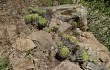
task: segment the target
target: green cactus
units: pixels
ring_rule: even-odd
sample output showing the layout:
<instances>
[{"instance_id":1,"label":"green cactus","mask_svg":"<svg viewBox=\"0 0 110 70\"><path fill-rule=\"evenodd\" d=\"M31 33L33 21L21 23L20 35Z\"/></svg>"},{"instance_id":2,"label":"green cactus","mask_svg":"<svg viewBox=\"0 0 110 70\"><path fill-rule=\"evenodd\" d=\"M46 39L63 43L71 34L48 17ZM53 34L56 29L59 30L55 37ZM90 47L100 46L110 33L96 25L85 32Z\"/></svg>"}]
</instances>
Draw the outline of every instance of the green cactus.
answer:
<instances>
[{"instance_id":1,"label":"green cactus","mask_svg":"<svg viewBox=\"0 0 110 70\"><path fill-rule=\"evenodd\" d=\"M34 22L32 21L37 21L38 19L38 14L30 14L25 16L24 17L24 21L27 23Z\"/></svg>"},{"instance_id":2,"label":"green cactus","mask_svg":"<svg viewBox=\"0 0 110 70\"><path fill-rule=\"evenodd\" d=\"M80 56L84 62L87 62L89 60L89 56L86 50L84 49L80 55Z\"/></svg>"},{"instance_id":3,"label":"green cactus","mask_svg":"<svg viewBox=\"0 0 110 70\"><path fill-rule=\"evenodd\" d=\"M45 11L47 10L39 10L32 7L28 7L30 8L28 9L30 13L39 13L37 14L42 15L47 12Z\"/></svg>"},{"instance_id":4,"label":"green cactus","mask_svg":"<svg viewBox=\"0 0 110 70\"><path fill-rule=\"evenodd\" d=\"M40 15L38 18L38 26L41 27L45 26L46 24L46 19L41 17Z\"/></svg>"},{"instance_id":5,"label":"green cactus","mask_svg":"<svg viewBox=\"0 0 110 70\"><path fill-rule=\"evenodd\" d=\"M69 35L67 34L63 34L63 38L64 40L68 40L69 39Z\"/></svg>"},{"instance_id":6,"label":"green cactus","mask_svg":"<svg viewBox=\"0 0 110 70\"><path fill-rule=\"evenodd\" d=\"M57 44L59 46L57 47L62 47L63 45L64 44L60 41L59 40Z\"/></svg>"},{"instance_id":7,"label":"green cactus","mask_svg":"<svg viewBox=\"0 0 110 70\"><path fill-rule=\"evenodd\" d=\"M76 43L77 42L77 38L73 36L70 36L69 39L71 43Z\"/></svg>"},{"instance_id":8,"label":"green cactus","mask_svg":"<svg viewBox=\"0 0 110 70\"><path fill-rule=\"evenodd\" d=\"M61 58L67 58L69 55L69 49L66 47L62 47L61 50L60 48L58 53Z\"/></svg>"}]
</instances>

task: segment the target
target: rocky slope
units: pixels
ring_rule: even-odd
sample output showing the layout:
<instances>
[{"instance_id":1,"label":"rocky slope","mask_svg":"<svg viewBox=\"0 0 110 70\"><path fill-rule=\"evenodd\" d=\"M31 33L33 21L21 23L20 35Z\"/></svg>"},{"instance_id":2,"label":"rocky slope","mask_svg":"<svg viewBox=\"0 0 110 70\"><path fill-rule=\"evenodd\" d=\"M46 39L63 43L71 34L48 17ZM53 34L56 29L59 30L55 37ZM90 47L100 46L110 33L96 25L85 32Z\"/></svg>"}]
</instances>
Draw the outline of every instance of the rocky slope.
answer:
<instances>
[{"instance_id":1,"label":"rocky slope","mask_svg":"<svg viewBox=\"0 0 110 70\"><path fill-rule=\"evenodd\" d=\"M0 57L8 57L10 65L12 70L74 70L110 70L110 54L107 48L103 45L98 42L98 41L91 32L85 32L85 31L87 27L87 17L86 19L87 12L86 8L80 5L65 5L52 7L48 9L48 7L44 8L45 7L36 7L40 3L36 2L38 1L34 2L30 0L26 1L27 0L19 0L15 1L11 0L1 0L0 3ZM30 13L28 9L30 6L35 7L35 8L34 13L35 14L37 8L37 13L39 16L39 13L41 17L46 19L46 25L39 28L39 25L40 21L38 22L32 22L26 23L24 19L23 18L24 16L29 14ZM57 57L57 53L59 54L59 50L63 47L61 46L65 46L69 51L69 54L64 51L64 55L62 55L62 52ZM41 12L38 12L39 11L46 9L45 15L44 13L42 16ZM31 9L31 14L33 13L33 9Z\"/></svg>"}]
</instances>

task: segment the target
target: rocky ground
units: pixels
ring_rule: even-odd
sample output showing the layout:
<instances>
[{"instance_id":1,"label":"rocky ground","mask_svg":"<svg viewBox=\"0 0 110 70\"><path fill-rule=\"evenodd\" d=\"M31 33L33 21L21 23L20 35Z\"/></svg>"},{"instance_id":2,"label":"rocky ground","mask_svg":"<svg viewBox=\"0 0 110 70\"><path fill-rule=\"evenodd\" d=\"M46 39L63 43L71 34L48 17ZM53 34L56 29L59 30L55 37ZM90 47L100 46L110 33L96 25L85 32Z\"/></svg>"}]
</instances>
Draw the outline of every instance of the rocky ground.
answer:
<instances>
[{"instance_id":1,"label":"rocky ground","mask_svg":"<svg viewBox=\"0 0 110 70\"><path fill-rule=\"evenodd\" d=\"M46 19L46 27L48 27L49 28L41 27L39 28L36 22L32 22L26 23L23 17L29 13L27 9L31 6L34 6L35 8L40 10L44 9L47 10L48 8L46 7L42 9L36 6L40 5L38 1L34 2L30 0L26 1L27 0L19 0L15 1L11 0L1 0L0 3L0 56L1 58L6 57L9 59L9 64L11 65L11 69L14 70L74 70L110 70L110 54L108 50L105 46L98 42L98 41L91 32L87 32L85 31L87 27L87 21L86 14L87 16L87 11L84 6L78 5L71 5L55 6L48 9L52 11L48 11L44 12L47 14L41 15L41 16ZM57 57L57 52L59 55L59 49L61 49L63 44L69 51L69 54L64 58L63 59L60 55L58 56ZM75 26L76 23L80 25ZM74 42L74 38L76 38L75 40Z\"/></svg>"}]
</instances>

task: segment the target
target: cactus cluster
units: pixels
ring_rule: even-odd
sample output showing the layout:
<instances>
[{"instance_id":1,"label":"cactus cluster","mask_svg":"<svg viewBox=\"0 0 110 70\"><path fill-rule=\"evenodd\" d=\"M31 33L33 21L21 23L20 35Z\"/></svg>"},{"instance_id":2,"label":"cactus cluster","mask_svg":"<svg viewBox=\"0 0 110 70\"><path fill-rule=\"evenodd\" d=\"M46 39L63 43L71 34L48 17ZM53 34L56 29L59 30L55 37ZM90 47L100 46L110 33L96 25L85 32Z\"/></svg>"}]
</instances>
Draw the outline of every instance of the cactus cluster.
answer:
<instances>
[{"instance_id":1,"label":"cactus cluster","mask_svg":"<svg viewBox=\"0 0 110 70\"><path fill-rule=\"evenodd\" d=\"M61 58L67 58L69 55L69 49L67 47L63 47L59 49L58 53Z\"/></svg>"},{"instance_id":2,"label":"cactus cluster","mask_svg":"<svg viewBox=\"0 0 110 70\"><path fill-rule=\"evenodd\" d=\"M46 13L46 10L39 10L32 7L28 7L30 8L28 9L30 13L39 13L37 14L42 15Z\"/></svg>"},{"instance_id":3,"label":"cactus cluster","mask_svg":"<svg viewBox=\"0 0 110 70\"><path fill-rule=\"evenodd\" d=\"M36 21L37 21L38 17L38 14L31 14L24 16L25 23L30 23Z\"/></svg>"},{"instance_id":4,"label":"cactus cluster","mask_svg":"<svg viewBox=\"0 0 110 70\"><path fill-rule=\"evenodd\" d=\"M38 10L31 7L29 9L30 14L29 14L25 16L24 15L24 19L25 23L32 23L36 22L36 26L37 25L39 29L44 29L42 28L46 26L46 19L39 15L41 15L45 13L45 11L43 10Z\"/></svg>"},{"instance_id":5,"label":"cactus cluster","mask_svg":"<svg viewBox=\"0 0 110 70\"><path fill-rule=\"evenodd\" d=\"M86 50L85 49L81 51L83 52L80 54L81 59L82 57L83 62L85 62L89 60L89 56Z\"/></svg>"}]
</instances>

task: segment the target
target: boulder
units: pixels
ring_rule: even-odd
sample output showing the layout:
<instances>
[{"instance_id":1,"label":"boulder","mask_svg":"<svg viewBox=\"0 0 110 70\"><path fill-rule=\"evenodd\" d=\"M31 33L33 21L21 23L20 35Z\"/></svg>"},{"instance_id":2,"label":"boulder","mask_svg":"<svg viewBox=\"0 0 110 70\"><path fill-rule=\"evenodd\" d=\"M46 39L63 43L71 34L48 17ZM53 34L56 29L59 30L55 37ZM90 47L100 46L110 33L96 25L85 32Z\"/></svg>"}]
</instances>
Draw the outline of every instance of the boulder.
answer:
<instances>
[{"instance_id":1,"label":"boulder","mask_svg":"<svg viewBox=\"0 0 110 70\"><path fill-rule=\"evenodd\" d=\"M55 42L54 42L50 33L43 31L39 31L35 32L32 32L27 38L35 41L38 42L39 45L42 46L47 47L52 46L56 46Z\"/></svg>"},{"instance_id":2,"label":"boulder","mask_svg":"<svg viewBox=\"0 0 110 70\"><path fill-rule=\"evenodd\" d=\"M81 47L83 47L88 48L86 47L91 48L92 51L88 50L88 54L89 52L93 57L95 54L95 58L98 59L98 65L102 65L103 64L108 66L105 68L109 68L110 67L109 62L110 64L110 55L108 54L110 54L107 48L105 47L107 46L105 46L100 43L99 42L94 36L92 33L87 32L83 32L83 35L82 36L86 39L81 42L76 43Z\"/></svg>"},{"instance_id":3,"label":"boulder","mask_svg":"<svg viewBox=\"0 0 110 70\"><path fill-rule=\"evenodd\" d=\"M35 69L34 64L31 60L27 59L17 59L17 63L14 63L13 66L13 70L28 70L26 69L30 70L28 69L34 69L34 67Z\"/></svg>"},{"instance_id":4,"label":"boulder","mask_svg":"<svg viewBox=\"0 0 110 70\"><path fill-rule=\"evenodd\" d=\"M59 31L62 33L72 29L72 25L67 23L68 22L64 22L58 19L54 18L52 18L50 23L49 26L50 28L57 27L58 27Z\"/></svg>"},{"instance_id":5,"label":"boulder","mask_svg":"<svg viewBox=\"0 0 110 70\"><path fill-rule=\"evenodd\" d=\"M27 51L32 49L36 47L36 46L33 42L32 40L23 38L17 38L15 43L11 45L13 46L11 47L13 47L18 50L23 51Z\"/></svg>"},{"instance_id":6,"label":"boulder","mask_svg":"<svg viewBox=\"0 0 110 70\"><path fill-rule=\"evenodd\" d=\"M52 70L82 70L79 66L69 61L65 61L63 62L58 66L54 69Z\"/></svg>"}]
</instances>

